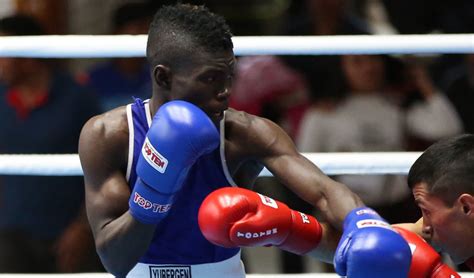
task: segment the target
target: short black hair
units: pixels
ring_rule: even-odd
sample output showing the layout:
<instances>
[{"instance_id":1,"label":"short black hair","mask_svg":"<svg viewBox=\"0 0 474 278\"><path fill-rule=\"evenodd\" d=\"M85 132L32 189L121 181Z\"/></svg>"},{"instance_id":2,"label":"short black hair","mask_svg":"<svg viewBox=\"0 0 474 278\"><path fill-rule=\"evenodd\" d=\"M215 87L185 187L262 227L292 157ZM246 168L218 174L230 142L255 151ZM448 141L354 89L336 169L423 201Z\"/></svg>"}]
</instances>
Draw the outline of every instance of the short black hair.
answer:
<instances>
[{"instance_id":1,"label":"short black hair","mask_svg":"<svg viewBox=\"0 0 474 278\"><path fill-rule=\"evenodd\" d=\"M463 193L474 194L474 134L464 134L440 141L429 147L415 162L410 169L408 176L408 185L411 189L417 184L422 182L426 184L429 193L438 196L444 201L446 205L452 205L457 198Z\"/></svg>"},{"instance_id":2,"label":"short black hair","mask_svg":"<svg viewBox=\"0 0 474 278\"><path fill-rule=\"evenodd\" d=\"M40 23L33 17L28 15L21 14L17 14L0 19L0 32L4 33L8 35L16 36L43 35L45 34L44 30Z\"/></svg>"},{"instance_id":3,"label":"short black hair","mask_svg":"<svg viewBox=\"0 0 474 278\"><path fill-rule=\"evenodd\" d=\"M180 61L184 61L188 56L198 51L204 51L210 53L231 50L233 49L232 36L229 26L225 22L224 18L209 11L206 7L187 4L178 4L171 6L165 6L158 10L154 17L149 29L147 47L147 59L152 67L161 64L172 66Z\"/></svg>"}]
</instances>

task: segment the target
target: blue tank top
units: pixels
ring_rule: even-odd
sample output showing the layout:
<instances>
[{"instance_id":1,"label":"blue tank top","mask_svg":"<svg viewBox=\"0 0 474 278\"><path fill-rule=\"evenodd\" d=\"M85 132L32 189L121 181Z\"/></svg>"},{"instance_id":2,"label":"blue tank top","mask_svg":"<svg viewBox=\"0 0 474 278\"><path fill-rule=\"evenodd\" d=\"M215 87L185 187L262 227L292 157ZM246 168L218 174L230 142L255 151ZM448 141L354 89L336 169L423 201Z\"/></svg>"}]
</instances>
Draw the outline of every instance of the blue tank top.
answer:
<instances>
[{"instance_id":1,"label":"blue tank top","mask_svg":"<svg viewBox=\"0 0 474 278\"><path fill-rule=\"evenodd\" d=\"M150 264L196 264L218 262L234 256L240 249L236 248L225 248L214 245L204 238L198 226L198 210L202 202L207 195L218 188L235 185L225 164L223 143L224 137L224 119L220 126L221 146L211 153L202 157L192 166L180 192L176 196L174 204L167 217L158 224L152 241L144 256L138 262ZM129 130L129 153L126 177L132 191L137 178L135 169L139 155L151 122L151 117L148 100L135 99L135 102L127 106L127 115Z\"/></svg>"}]
</instances>

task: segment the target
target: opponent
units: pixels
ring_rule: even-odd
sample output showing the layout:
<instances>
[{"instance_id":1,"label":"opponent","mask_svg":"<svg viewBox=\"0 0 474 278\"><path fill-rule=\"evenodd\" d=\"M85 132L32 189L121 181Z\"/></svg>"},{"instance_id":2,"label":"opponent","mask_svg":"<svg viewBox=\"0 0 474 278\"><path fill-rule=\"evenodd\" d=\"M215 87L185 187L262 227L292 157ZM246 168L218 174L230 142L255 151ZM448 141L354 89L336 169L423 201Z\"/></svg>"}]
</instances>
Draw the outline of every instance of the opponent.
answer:
<instances>
[{"instance_id":1,"label":"opponent","mask_svg":"<svg viewBox=\"0 0 474 278\"><path fill-rule=\"evenodd\" d=\"M415 224L405 224L399 225L424 237L437 251L448 253L456 265L464 263L474 272L474 165L474 135L466 134L438 142L429 147L413 164L408 175L408 185L412 190L415 200L422 212L422 219Z\"/></svg>"},{"instance_id":2,"label":"opponent","mask_svg":"<svg viewBox=\"0 0 474 278\"><path fill-rule=\"evenodd\" d=\"M244 277L245 273L240 258L240 249L236 246L226 248L215 245L204 238L198 226L198 209L205 197L217 188L240 185L252 185L264 165L288 187L319 210L330 225L321 230L315 219L311 219L311 234L300 230L308 219L297 213L291 213L292 217L270 222L269 227L287 225L286 233L304 234L302 239L285 241L273 240L265 241L302 255L309 251L323 259L330 260L332 226L342 231L344 224L344 239L337 265L341 273L358 273L352 277L370 277L368 265L380 258L380 251L386 257L394 258L389 267L393 268L393 277L406 276L411 255L407 244L397 233L383 227L386 223L371 210L364 207L360 199L343 185L328 178L317 167L298 152L290 138L275 124L267 120L228 108L229 90L232 82L235 60L230 30L222 18L209 12L206 8L192 5L167 6L159 10L150 26L147 47L147 57L151 67L153 90L151 99L144 101L137 99L134 103L92 118L83 128L79 144L79 153L86 183L86 201L88 216L95 238L97 250L106 269L116 276L143 277ZM378 223L371 228L358 227L357 223L368 219ZM359 248L364 243L365 235L374 237L376 245ZM373 271L373 278L382 275ZM277 232L270 237L280 237Z\"/></svg>"}]
</instances>

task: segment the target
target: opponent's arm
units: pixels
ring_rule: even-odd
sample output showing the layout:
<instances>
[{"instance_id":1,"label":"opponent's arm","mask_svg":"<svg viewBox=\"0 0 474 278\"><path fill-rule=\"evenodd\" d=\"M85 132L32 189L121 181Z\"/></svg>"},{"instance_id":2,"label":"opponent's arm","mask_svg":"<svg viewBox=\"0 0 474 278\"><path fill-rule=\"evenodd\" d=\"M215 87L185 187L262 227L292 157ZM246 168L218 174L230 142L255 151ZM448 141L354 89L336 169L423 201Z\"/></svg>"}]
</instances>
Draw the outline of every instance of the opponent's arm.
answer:
<instances>
[{"instance_id":1,"label":"opponent's arm","mask_svg":"<svg viewBox=\"0 0 474 278\"><path fill-rule=\"evenodd\" d=\"M124 277L146 251L151 240L155 229L155 225L145 225L135 220L128 211L128 204L130 193L129 187L123 173L123 168L127 161L125 149L128 145L128 135L115 119L110 118L118 116L107 114L93 118L87 122L81 133L79 144L79 155L84 173L87 215L95 240L96 249L105 268L115 276Z\"/></svg>"}]
</instances>

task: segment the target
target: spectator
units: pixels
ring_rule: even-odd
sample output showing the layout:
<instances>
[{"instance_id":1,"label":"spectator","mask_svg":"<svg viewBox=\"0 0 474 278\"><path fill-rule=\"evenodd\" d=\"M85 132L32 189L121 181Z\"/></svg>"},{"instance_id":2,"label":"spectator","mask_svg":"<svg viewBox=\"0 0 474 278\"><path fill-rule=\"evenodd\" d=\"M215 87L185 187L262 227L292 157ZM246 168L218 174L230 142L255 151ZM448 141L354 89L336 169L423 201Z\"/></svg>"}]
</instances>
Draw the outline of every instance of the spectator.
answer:
<instances>
[{"instance_id":1,"label":"spectator","mask_svg":"<svg viewBox=\"0 0 474 278\"><path fill-rule=\"evenodd\" d=\"M86 75L79 77L85 81L88 86L98 94L101 102L102 110L106 111L119 106L130 102L133 97L144 97L148 96L151 89L151 82L148 65L145 58L117 58L99 64L90 69ZM118 7L113 16L114 35L125 34L133 35L146 34L152 17L153 10L149 8L148 4L142 3L128 3Z\"/></svg>"},{"instance_id":2,"label":"spectator","mask_svg":"<svg viewBox=\"0 0 474 278\"><path fill-rule=\"evenodd\" d=\"M437 141L461 133L463 129L461 121L455 108L442 91L435 85L426 68L419 60L412 58L407 59L403 62L392 58L388 60L388 64L402 64L399 67L401 75L397 81L396 74L392 69L391 80L387 81L387 87L385 90L392 101L402 108L405 114L404 121L406 139L406 148L410 151L421 151Z\"/></svg>"},{"instance_id":3,"label":"spectator","mask_svg":"<svg viewBox=\"0 0 474 278\"><path fill-rule=\"evenodd\" d=\"M435 140L461 132L458 118L446 98L435 89L425 72L420 67L410 69L413 80L411 90L420 91L423 99L409 106L405 109L401 104L406 96L403 92L394 93L390 81L392 77L387 74L387 58L383 56L351 55L342 56L342 69L347 95L336 108L323 114L320 109L313 108L307 112L302 123L300 136L297 143L302 152L317 152L388 151L405 151L406 133L410 133L428 140ZM415 206L408 207L411 203L409 192L404 185L406 182L404 177L387 175L381 176L364 176L345 175L338 178L346 184L366 202L375 207L390 221L395 222L409 221L417 219L399 219L400 214L394 213L393 207L404 207L416 212ZM401 216L406 217L406 213Z\"/></svg>"},{"instance_id":4,"label":"spectator","mask_svg":"<svg viewBox=\"0 0 474 278\"><path fill-rule=\"evenodd\" d=\"M464 69L463 73L453 80L449 86L447 90L447 95L455 107L463 123L466 132L470 133L474 133L474 112L472 108L472 104L474 103L474 54L469 54L465 56Z\"/></svg>"},{"instance_id":5,"label":"spectator","mask_svg":"<svg viewBox=\"0 0 474 278\"><path fill-rule=\"evenodd\" d=\"M82 207L84 196L83 181L81 177L11 176L3 176L0 181L0 273L29 272L63 272L99 270L94 250L92 236ZM98 112L98 107L94 98L90 97L66 72L54 70L47 60L28 58L9 58L0 58L0 145L0 153L77 153L77 144L81 127L87 119ZM43 35L42 27L30 16L14 15L0 20L0 35Z\"/></svg>"},{"instance_id":6,"label":"spectator","mask_svg":"<svg viewBox=\"0 0 474 278\"><path fill-rule=\"evenodd\" d=\"M236 71L236 77L232 87L231 100L231 107L253 114L268 118L280 125L293 137L296 135L298 126L303 112L308 102L307 90L305 80L299 73L285 65L277 56L249 56L240 58L237 64Z\"/></svg>"},{"instance_id":7,"label":"spectator","mask_svg":"<svg viewBox=\"0 0 474 278\"><path fill-rule=\"evenodd\" d=\"M369 30L367 24L348 10L349 1L345 0L305 0L302 11L297 15L290 18L286 27L284 33L291 35L350 35L369 34ZM335 97L327 94L338 86L338 81L334 77L339 75L339 56L329 55L298 55L296 56L287 56L283 57L284 61L290 66L301 73L311 85L311 96L314 100L323 96L327 100Z\"/></svg>"},{"instance_id":8,"label":"spectator","mask_svg":"<svg viewBox=\"0 0 474 278\"><path fill-rule=\"evenodd\" d=\"M403 149L402 112L397 107L385 99L382 93L385 82L384 62L381 56L349 56L343 56L341 64L347 86L346 91L347 95L333 112L323 116L316 110L306 115L298 145L301 151L307 152L393 151L399 151ZM409 193L400 181L399 187L393 185L392 177L368 176L351 176L340 176L345 183L361 196L364 201L374 206L384 203L392 204ZM398 187L401 191L390 194L379 194L390 190L396 190ZM380 186L388 183L387 188Z\"/></svg>"}]
</instances>

